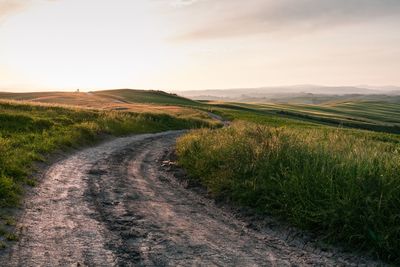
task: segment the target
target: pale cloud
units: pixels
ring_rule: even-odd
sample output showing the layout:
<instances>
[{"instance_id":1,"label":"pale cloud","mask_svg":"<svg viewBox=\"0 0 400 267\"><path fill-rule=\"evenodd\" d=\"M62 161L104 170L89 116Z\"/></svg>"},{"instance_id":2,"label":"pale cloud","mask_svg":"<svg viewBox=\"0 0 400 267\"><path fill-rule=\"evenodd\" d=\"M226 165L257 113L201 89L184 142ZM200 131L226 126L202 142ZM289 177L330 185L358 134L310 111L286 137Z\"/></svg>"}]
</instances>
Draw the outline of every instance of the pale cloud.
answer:
<instances>
[{"instance_id":1,"label":"pale cloud","mask_svg":"<svg viewBox=\"0 0 400 267\"><path fill-rule=\"evenodd\" d=\"M27 6L30 2L31 1L25 0L0 0L0 22L6 18L6 17L15 13Z\"/></svg>"},{"instance_id":2,"label":"pale cloud","mask_svg":"<svg viewBox=\"0 0 400 267\"><path fill-rule=\"evenodd\" d=\"M175 0L171 2L172 6L178 6L176 7L185 6L189 6L199 2L201 0Z\"/></svg>"},{"instance_id":3,"label":"pale cloud","mask_svg":"<svg viewBox=\"0 0 400 267\"><path fill-rule=\"evenodd\" d=\"M48 2L52 2L61 1L59 0L0 0L0 23L2 22L9 17L27 9L33 6L33 5Z\"/></svg>"},{"instance_id":4,"label":"pale cloud","mask_svg":"<svg viewBox=\"0 0 400 267\"><path fill-rule=\"evenodd\" d=\"M268 33L275 32L283 32L287 31L300 33L328 29L339 26L367 22L391 16L400 16L400 0L281 0L277 1L273 0L253 0L249 1L235 0L217 0L215 1L204 1L201 5L194 7L186 12L186 23L194 22L190 29L176 36L175 40L192 40L205 39Z\"/></svg>"},{"instance_id":5,"label":"pale cloud","mask_svg":"<svg viewBox=\"0 0 400 267\"><path fill-rule=\"evenodd\" d=\"M310 83L338 85L349 84L400 84L400 37L398 30L400 23L400 0L0 0L0 87L7 88L88 88L99 89L123 87L164 89L168 88L193 89L267 86L273 84L306 84Z\"/></svg>"}]
</instances>

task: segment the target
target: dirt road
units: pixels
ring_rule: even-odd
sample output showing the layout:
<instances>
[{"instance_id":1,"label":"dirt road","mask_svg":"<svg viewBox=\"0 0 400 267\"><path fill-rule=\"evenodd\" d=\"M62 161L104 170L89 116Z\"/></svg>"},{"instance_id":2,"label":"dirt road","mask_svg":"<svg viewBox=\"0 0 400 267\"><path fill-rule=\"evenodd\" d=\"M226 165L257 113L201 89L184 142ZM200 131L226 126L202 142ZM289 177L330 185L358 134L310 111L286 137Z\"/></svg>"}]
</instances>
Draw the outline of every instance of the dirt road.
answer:
<instances>
[{"instance_id":1,"label":"dirt road","mask_svg":"<svg viewBox=\"0 0 400 267\"><path fill-rule=\"evenodd\" d=\"M0 259L2 266L259 266L349 265L368 264L357 257L346 258L342 255L324 253L317 249L304 248L304 244L296 245L287 241L288 234L271 235L266 232L252 230L230 213L219 208L211 201L181 186L167 170L163 171L161 159L167 149L174 145L176 137L183 132L176 131L157 134L140 135L116 139L92 148L85 149L51 166L45 174L41 183L35 190L35 194L27 200L24 212L19 221L20 232L20 240L12 249L10 254Z\"/></svg>"}]
</instances>

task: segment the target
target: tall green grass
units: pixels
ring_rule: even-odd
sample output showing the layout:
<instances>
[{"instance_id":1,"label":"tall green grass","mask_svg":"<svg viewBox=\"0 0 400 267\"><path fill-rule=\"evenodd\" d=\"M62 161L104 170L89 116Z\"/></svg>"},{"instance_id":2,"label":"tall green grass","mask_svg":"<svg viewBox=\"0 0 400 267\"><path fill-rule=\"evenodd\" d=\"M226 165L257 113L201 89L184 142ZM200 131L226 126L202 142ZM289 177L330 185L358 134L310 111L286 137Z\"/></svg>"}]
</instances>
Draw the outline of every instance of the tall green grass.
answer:
<instances>
[{"instance_id":1,"label":"tall green grass","mask_svg":"<svg viewBox=\"0 0 400 267\"><path fill-rule=\"evenodd\" d=\"M191 177L201 182L213 194L256 209L284 217L295 225L320 233L327 240L344 242L354 249L368 250L379 257L400 263L400 137L393 135L342 129L322 128L301 128L273 127L257 124L238 122L229 127L215 130L196 130L178 139L177 150L180 164L187 170Z\"/></svg>"},{"instance_id":2,"label":"tall green grass","mask_svg":"<svg viewBox=\"0 0 400 267\"><path fill-rule=\"evenodd\" d=\"M99 141L105 134L118 136L133 133L144 133L178 129L196 128L210 125L203 120L194 118L186 119L160 114L138 114L123 112L74 109L54 106L45 106L0 102L0 208L18 205L22 192L22 188L24 184L34 185L34 180L29 179L29 174L33 172L33 162L44 160L44 156L58 149L64 150L69 147L77 147Z\"/></svg>"}]
</instances>

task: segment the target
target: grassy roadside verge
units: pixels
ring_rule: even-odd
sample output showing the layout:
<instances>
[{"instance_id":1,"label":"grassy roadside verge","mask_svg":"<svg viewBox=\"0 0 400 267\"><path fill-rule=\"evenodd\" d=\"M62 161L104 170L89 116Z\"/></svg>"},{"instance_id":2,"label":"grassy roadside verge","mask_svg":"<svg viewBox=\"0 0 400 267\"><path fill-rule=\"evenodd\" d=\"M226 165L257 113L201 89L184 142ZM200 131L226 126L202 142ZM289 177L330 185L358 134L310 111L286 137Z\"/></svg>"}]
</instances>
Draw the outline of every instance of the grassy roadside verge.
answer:
<instances>
[{"instance_id":1,"label":"grassy roadside verge","mask_svg":"<svg viewBox=\"0 0 400 267\"><path fill-rule=\"evenodd\" d=\"M20 104L13 102L0 102L0 211L10 207L14 207L18 205L22 195L24 185L34 185L35 181L29 178L29 174L33 171L33 162L44 160L44 156L56 150L90 144L100 141L106 135L118 136L135 133L143 133L158 132L168 130L208 127L211 123L200 118L181 118L164 114L134 113L111 111L87 110L53 106L46 106L26 104ZM0 215L0 223L11 224L13 219ZM0 237L9 235L4 229L0 229Z\"/></svg>"},{"instance_id":2,"label":"grassy roadside verge","mask_svg":"<svg viewBox=\"0 0 400 267\"><path fill-rule=\"evenodd\" d=\"M214 196L223 197L234 202L283 217L295 225L318 233L328 241L344 243L356 250L366 250L385 260L400 263L400 216L398 210L400 203L400 138L396 135L326 127L276 127L250 123L236 122L231 127L214 130L196 130L178 139L177 150L180 164L186 169L192 178L202 182Z\"/></svg>"}]
</instances>

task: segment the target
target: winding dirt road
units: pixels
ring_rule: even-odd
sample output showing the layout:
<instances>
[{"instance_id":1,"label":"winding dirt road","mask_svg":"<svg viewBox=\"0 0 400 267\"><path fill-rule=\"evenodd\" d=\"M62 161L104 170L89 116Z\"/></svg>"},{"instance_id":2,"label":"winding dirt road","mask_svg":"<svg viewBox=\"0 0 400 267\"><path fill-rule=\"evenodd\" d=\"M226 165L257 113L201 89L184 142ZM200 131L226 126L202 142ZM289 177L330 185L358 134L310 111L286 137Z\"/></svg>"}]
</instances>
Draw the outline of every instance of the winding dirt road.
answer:
<instances>
[{"instance_id":1,"label":"winding dirt road","mask_svg":"<svg viewBox=\"0 0 400 267\"><path fill-rule=\"evenodd\" d=\"M35 194L28 199L24 212L19 220L20 240L12 249L10 254L1 259L1 266L292 266L373 265L356 257L344 257L328 253L287 242L286 238L251 229L229 212L217 207L213 202L181 186L169 171L162 167L162 157L174 144L176 139L182 132L174 131L155 134L150 134L119 138L79 152L51 166L44 175L43 180L35 190Z\"/></svg>"}]
</instances>

